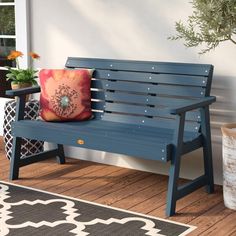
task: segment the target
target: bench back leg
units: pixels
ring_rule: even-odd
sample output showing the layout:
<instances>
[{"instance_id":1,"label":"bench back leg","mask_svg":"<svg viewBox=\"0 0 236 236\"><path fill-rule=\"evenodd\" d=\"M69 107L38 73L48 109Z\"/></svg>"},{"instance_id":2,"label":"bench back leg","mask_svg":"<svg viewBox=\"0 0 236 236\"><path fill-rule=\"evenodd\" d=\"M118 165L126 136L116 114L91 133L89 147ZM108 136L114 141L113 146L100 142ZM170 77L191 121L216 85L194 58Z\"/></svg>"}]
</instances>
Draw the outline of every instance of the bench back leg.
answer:
<instances>
[{"instance_id":1,"label":"bench back leg","mask_svg":"<svg viewBox=\"0 0 236 236\"><path fill-rule=\"evenodd\" d=\"M176 204L176 202L178 198L178 183L180 168L180 162L182 150L183 137L184 131L185 114L182 114L176 117L176 127L178 127L175 133L173 144L174 144L172 156L170 169L169 174L169 179L167 197L166 216L171 216L175 214Z\"/></svg>"},{"instance_id":2,"label":"bench back leg","mask_svg":"<svg viewBox=\"0 0 236 236\"><path fill-rule=\"evenodd\" d=\"M65 164L65 161L64 148L62 144L59 144L57 145L58 149L57 162L60 164Z\"/></svg>"},{"instance_id":3,"label":"bench back leg","mask_svg":"<svg viewBox=\"0 0 236 236\"><path fill-rule=\"evenodd\" d=\"M18 137L13 137L13 141L12 152L10 168L10 177L9 175L10 180L14 180L18 179L19 175L20 160L21 154L21 146L22 138Z\"/></svg>"},{"instance_id":4,"label":"bench back leg","mask_svg":"<svg viewBox=\"0 0 236 236\"><path fill-rule=\"evenodd\" d=\"M176 205L177 197L177 193L178 183L180 168L180 155L176 153L174 158L171 162L171 164L169 174L168 190L167 195L166 215L167 217L171 216L175 214Z\"/></svg>"},{"instance_id":5,"label":"bench back leg","mask_svg":"<svg viewBox=\"0 0 236 236\"><path fill-rule=\"evenodd\" d=\"M214 179L213 172L212 155L211 136L210 126L210 122L209 107L204 107L206 108L201 108L201 118L202 122L201 127L201 131L203 139L203 146L204 166L204 170L206 177L207 175L207 179L208 185L207 183L206 189L208 193L213 193L214 191Z\"/></svg>"}]
</instances>

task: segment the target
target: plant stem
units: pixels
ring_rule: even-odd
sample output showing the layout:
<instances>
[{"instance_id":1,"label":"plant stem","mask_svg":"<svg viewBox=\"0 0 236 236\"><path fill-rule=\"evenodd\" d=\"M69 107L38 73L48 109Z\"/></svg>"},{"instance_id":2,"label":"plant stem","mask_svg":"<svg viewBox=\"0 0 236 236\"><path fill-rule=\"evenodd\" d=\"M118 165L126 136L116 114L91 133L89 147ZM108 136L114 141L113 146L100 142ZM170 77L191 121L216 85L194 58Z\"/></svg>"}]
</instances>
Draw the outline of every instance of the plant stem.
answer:
<instances>
[{"instance_id":1,"label":"plant stem","mask_svg":"<svg viewBox=\"0 0 236 236\"><path fill-rule=\"evenodd\" d=\"M20 69L19 65L19 61L17 57L16 60L16 65L17 69Z\"/></svg>"},{"instance_id":2,"label":"plant stem","mask_svg":"<svg viewBox=\"0 0 236 236\"><path fill-rule=\"evenodd\" d=\"M234 40L230 37L229 39L232 43L236 44L236 41Z\"/></svg>"}]
</instances>

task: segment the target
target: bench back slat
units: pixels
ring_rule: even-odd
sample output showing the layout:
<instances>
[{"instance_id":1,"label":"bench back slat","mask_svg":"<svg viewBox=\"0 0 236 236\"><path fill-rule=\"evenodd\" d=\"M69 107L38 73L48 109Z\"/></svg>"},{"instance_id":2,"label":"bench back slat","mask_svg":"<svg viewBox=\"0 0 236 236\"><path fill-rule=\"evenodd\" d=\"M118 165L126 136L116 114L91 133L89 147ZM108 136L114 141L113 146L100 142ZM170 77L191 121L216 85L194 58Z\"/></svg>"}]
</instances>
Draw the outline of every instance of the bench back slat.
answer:
<instances>
[{"instance_id":1,"label":"bench back slat","mask_svg":"<svg viewBox=\"0 0 236 236\"><path fill-rule=\"evenodd\" d=\"M161 73L174 74L191 75L204 76L208 77L210 73L212 65L204 64L177 63L163 62L143 61L121 60L107 59L85 58L81 58L69 57L67 61L65 66L68 68L74 68L78 67L83 68L90 68L103 69L123 71L147 72L152 73Z\"/></svg>"},{"instance_id":2,"label":"bench back slat","mask_svg":"<svg viewBox=\"0 0 236 236\"><path fill-rule=\"evenodd\" d=\"M92 80L92 84L91 87L94 88L104 90L109 90L122 91L138 93L154 94L161 95L174 96L178 96L195 97L200 98L205 97L205 92L206 92L205 88L200 87L184 86L169 85L157 84L146 83L130 82L117 81L103 80Z\"/></svg>"},{"instance_id":3,"label":"bench back slat","mask_svg":"<svg viewBox=\"0 0 236 236\"><path fill-rule=\"evenodd\" d=\"M146 72L147 73L141 72L116 71L104 70L99 69L94 72L94 78L101 79L115 80L124 81L131 81L147 83L156 83L165 84L180 85L195 86L202 87L206 87L208 78L204 76L200 76L182 75L181 76L173 74L172 74L150 73Z\"/></svg>"},{"instance_id":4,"label":"bench back slat","mask_svg":"<svg viewBox=\"0 0 236 236\"><path fill-rule=\"evenodd\" d=\"M165 112L164 108L168 106L179 105L185 105L190 99L193 100L209 96L211 87L213 69L213 65L203 64L177 63L121 60L100 59L88 58L75 58L69 57L66 63L66 67L71 69L82 68L91 68L95 69L91 85L92 102L92 108L97 119L110 120L120 122L150 126L171 128L175 128L175 123L174 116L170 115ZM186 130L194 131L198 132L200 125L200 112L197 110L186 113L186 117L187 121L185 127Z\"/></svg>"},{"instance_id":5,"label":"bench back slat","mask_svg":"<svg viewBox=\"0 0 236 236\"><path fill-rule=\"evenodd\" d=\"M150 116L155 117L165 118L174 119L173 115L170 115L165 112L165 109L157 109L156 107L152 107L126 104L122 103L113 103L107 102L101 101L103 102L92 102L92 108L100 111L105 109L108 112L112 112L128 114L140 115L150 117ZM192 112L188 112L186 116L186 120L192 121L196 121L198 118L200 121L199 113L198 111L194 111Z\"/></svg>"},{"instance_id":6,"label":"bench back slat","mask_svg":"<svg viewBox=\"0 0 236 236\"><path fill-rule=\"evenodd\" d=\"M176 127L176 123L172 121L172 122L166 119L161 119L151 118L139 116L125 115L121 114L109 113L105 113L103 114L97 115L98 119L100 117L104 120L112 121L117 122L124 123L128 123L138 125L140 125L140 127L145 126L157 127L162 128L175 129ZM200 125L199 123L191 122L186 122L185 126L185 130L187 131L198 132Z\"/></svg>"}]
</instances>

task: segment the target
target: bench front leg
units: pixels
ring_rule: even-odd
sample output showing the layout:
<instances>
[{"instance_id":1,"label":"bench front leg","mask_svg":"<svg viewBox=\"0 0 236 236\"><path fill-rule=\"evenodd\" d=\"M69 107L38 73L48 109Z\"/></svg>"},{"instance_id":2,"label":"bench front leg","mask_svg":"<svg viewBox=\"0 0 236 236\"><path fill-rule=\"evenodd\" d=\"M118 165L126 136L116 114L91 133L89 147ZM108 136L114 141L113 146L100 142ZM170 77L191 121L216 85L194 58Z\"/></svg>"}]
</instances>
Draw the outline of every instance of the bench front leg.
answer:
<instances>
[{"instance_id":1,"label":"bench front leg","mask_svg":"<svg viewBox=\"0 0 236 236\"><path fill-rule=\"evenodd\" d=\"M209 108L208 106L200 109L201 115L201 131L203 139L203 149L204 165L204 169L205 175L207 178L207 184L206 188L208 193L213 193L214 191L214 179L213 172L212 153L211 137L210 124L210 119Z\"/></svg>"},{"instance_id":2,"label":"bench front leg","mask_svg":"<svg viewBox=\"0 0 236 236\"><path fill-rule=\"evenodd\" d=\"M64 148L62 144L58 144L57 147L58 147L57 162L60 164L65 164L65 159Z\"/></svg>"},{"instance_id":3,"label":"bench front leg","mask_svg":"<svg viewBox=\"0 0 236 236\"><path fill-rule=\"evenodd\" d=\"M20 162L21 152L21 146L22 138L18 137L13 137L13 141L12 152L10 164L10 175L9 179L11 180L15 180L18 179L19 175Z\"/></svg>"},{"instance_id":4,"label":"bench front leg","mask_svg":"<svg viewBox=\"0 0 236 236\"><path fill-rule=\"evenodd\" d=\"M176 116L176 129L173 142L173 149L171 163L169 174L169 179L167 197L166 216L171 216L175 214L176 204L177 199L178 201L178 184L180 168L180 162L181 158L183 141L184 129L185 117L185 113L181 114Z\"/></svg>"},{"instance_id":5,"label":"bench front leg","mask_svg":"<svg viewBox=\"0 0 236 236\"><path fill-rule=\"evenodd\" d=\"M12 153L11 159L10 170L10 180L13 180L18 179L19 173L20 162L21 152L21 146L22 138L13 136L13 140ZM24 114L26 98L26 95L22 95L18 97L17 96L16 105L15 121L23 120L24 118Z\"/></svg>"}]
</instances>

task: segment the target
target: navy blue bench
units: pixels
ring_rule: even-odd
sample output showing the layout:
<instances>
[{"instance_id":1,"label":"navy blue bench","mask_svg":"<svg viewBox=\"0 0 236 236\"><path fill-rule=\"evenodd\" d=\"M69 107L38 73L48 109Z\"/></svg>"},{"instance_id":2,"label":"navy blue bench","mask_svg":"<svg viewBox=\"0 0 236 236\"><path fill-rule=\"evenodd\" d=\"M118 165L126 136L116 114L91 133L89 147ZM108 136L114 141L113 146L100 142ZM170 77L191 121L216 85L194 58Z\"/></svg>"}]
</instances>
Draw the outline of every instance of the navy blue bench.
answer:
<instances>
[{"instance_id":1,"label":"navy blue bench","mask_svg":"<svg viewBox=\"0 0 236 236\"><path fill-rule=\"evenodd\" d=\"M176 201L202 186L206 186L209 193L211 194L214 190L209 109L209 105L216 101L215 97L210 96L210 92L213 72L213 66L205 64L195 64L137 61L101 59L83 58L67 58L66 67L70 69L79 68L95 68L91 89L92 97L92 107L94 114L94 119L82 122L69 122L59 123L25 120L23 118L26 94L41 92L39 87L7 91L7 95L18 96L16 121L12 125L12 133L14 137L13 151L11 162L10 179L14 180L18 178L20 167L52 157L56 155L60 163L65 163L63 145L68 145L138 157L150 160L156 160L164 162L171 162L169 178L166 214L169 216L175 214ZM203 148L204 164L204 174L182 186L178 186L181 156L202 147ZM21 137L32 139L41 140L54 143L58 145L56 149L31 156L26 159L20 159Z\"/></svg>"}]
</instances>

